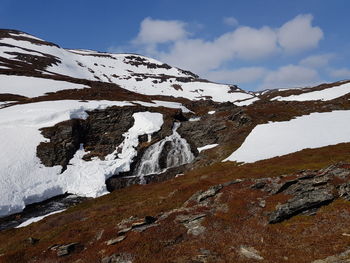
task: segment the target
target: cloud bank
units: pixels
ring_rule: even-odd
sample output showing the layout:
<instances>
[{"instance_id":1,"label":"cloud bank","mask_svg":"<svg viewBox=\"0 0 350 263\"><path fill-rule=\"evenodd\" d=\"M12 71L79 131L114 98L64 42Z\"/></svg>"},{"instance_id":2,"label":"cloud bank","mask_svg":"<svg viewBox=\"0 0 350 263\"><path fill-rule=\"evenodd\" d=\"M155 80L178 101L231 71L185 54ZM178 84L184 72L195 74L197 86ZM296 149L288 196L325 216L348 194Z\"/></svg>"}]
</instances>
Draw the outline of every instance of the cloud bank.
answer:
<instances>
[{"instance_id":1,"label":"cloud bank","mask_svg":"<svg viewBox=\"0 0 350 263\"><path fill-rule=\"evenodd\" d=\"M160 20L147 17L141 22L138 35L131 42L134 48L141 53L152 56L171 65L195 72L202 77L219 82L241 84L259 82L258 89L305 86L315 84L321 80L319 70L328 66L330 60L334 59L334 54L329 53L308 56L295 63L291 63L272 69L266 67L268 59L286 58L299 55L317 48L324 37L324 33L320 27L313 25L313 16L309 14L300 14L276 28L265 26L258 28L240 25L235 17L224 17L222 22L231 27L231 30L211 39L195 37L193 33L189 32L190 24L177 20ZM332 70L329 74L335 76L350 76L349 71L345 69ZM265 63L265 67L260 65Z\"/></svg>"}]
</instances>

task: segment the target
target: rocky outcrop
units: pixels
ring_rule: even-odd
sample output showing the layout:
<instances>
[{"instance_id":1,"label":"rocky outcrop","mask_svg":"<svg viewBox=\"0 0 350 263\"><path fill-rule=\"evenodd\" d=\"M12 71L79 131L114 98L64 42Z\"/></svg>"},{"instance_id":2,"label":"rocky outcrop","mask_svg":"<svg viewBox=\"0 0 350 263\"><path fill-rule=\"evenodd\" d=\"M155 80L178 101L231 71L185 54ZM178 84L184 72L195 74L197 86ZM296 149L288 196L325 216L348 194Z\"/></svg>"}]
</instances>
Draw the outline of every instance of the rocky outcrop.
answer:
<instances>
[{"instance_id":1,"label":"rocky outcrop","mask_svg":"<svg viewBox=\"0 0 350 263\"><path fill-rule=\"evenodd\" d=\"M271 214L269 218L269 223L278 223L300 213L307 213L327 204L338 198L342 198L348 200L350 194L350 190L348 181L350 180L350 172L346 165L340 164L320 171L306 171L297 176L297 178L290 180L288 180L280 184L275 186L275 192L272 194L284 194L292 197L287 202L279 205L276 208Z\"/></svg>"},{"instance_id":2,"label":"rocky outcrop","mask_svg":"<svg viewBox=\"0 0 350 263\"><path fill-rule=\"evenodd\" d=\"M330 256L324 259L323 259L316 260L310 263L343 263L350 262L350 249L347 250L337 255Z\"/></svg>"},{"instance_id":3,"label":"rocky outcrop","mask_svg":"<svg viewBox=\"0 0 350 263\"><path fill-rule=\"evenodd\" d=\"M79 149L80 144L83 140L84 135L85 131L84 124L83 120L74 119L59 123L54 126L49 128L45 128L41 129L43 137L51 139L49 142L41 142L37 147L37 155L43 164L50 167L57 165L60 165L65 169L70 159L74 156L75 152Z\"/></svg>"}]
</instances>

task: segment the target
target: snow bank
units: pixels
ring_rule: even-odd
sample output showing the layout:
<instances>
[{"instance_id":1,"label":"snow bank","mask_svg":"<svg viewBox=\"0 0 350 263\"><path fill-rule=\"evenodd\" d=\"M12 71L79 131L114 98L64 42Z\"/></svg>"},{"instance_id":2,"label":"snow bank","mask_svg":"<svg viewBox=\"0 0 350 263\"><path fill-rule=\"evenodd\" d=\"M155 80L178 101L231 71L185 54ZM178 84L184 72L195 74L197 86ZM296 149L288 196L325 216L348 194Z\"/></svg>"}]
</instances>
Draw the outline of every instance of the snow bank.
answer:
<instances>
[{"instance_id":1,"label":"snow bank","mask_svg":"<svg viewBox=\"0 0 350 263\"><path fill-rule=\"evenodd\" d=\"M0 133L2 137L0 141L0 216L21 211L25 205L43 200L67 192L80 195L91 196L96 196L106 193L104 180L118 171L128 171L131 159L136 153L134 148L138 142L138 134L150 134L160 129L163 122L162 115L158 113L151 113L147 112L134 114L135 122L133 127L124 134L125 141L118 147L121 151L117 159L113 159L117 152L112 154L103 162L96 159L90 162L86 162L81 159L84 153L83 149L78 150L64 174L60 174L61 166L47 167L43 166L36 155L36 148L39 143L46 140L40 133L39 128L52 126L59 122L73 118L87 118L86 110L101 109L111 106L133 106L128 102L98 101L83 102L67 100L63 101L53 101L11 106L0 110Z\"/></svg>"},{"instance_id":2,"label":"snow bank","mask_svg":"<svg viewBox=\"0 0 350 263\"><path fill-rule=\"evenodd\" d=\"M323 113L314 113L296 118L289 121L281 122L272 122L265 124L257 125L245 140L241 147L223 161L233 161L250 163L283 155L295 152L308 148L316 148L346 142L350 142L350 111L334 111Z\"/></svg>"},{"instance_id":3,"label":"snow bank","mask_svg":"<svg viewBox=\"0 0 350 263\"><path fill-rule=\"evenodd\" d=\"M152 103L140 101L133 101L133 103L138 104L142 106L149 107L163 107L176 109L180 109L185 113L191 112L191 111L180 103L176 102L167 101L153 100Z\"/></svg>"},{"instance_id":4,"label":"snow bank","mask_svg":"<svg viewBox=\"0 0 350 263\"><path fill-rule=\"evenodd\" d=\"M237 106L246 106L250 105L259 100L261 100L257 97L255 97L245 100L233 103Z\"/></svg>"},{"instance_id":5,"label":"snow bank","mask_svg":"<svg viewBox=\"0 0 350 263\"><path fill-rule=\"evenodd\" d=\"M47 217L54 214L60 213L66 210L66 209L61 210L55 211L45 215L31 218L25 221L19 225L14 228L20 228L25 227L31 224L39 221L45 218L46 217Z\"/></svg>"},{"instance_id":6,"label":"snow bank","mask_svg":"<svg viewBox=\"0 0 350 263\"><path fill-rule=\"evenodd\" d=\"M218 144L208 144L210 145L201 146L203 147L198 147L197 149L199 153L206 150L214 148L218 146Z\"/></svg>"},{"instance_id":7,"label":"snow bank","mask_svg":"<svg viewBox=\"0 0 350 263\"><path fill-rule=\"evenodd\" d=\"M283 97L279 96L272 99L272 100L285 101L310 101L319 100L326 101L335 99L350 93L350 83L347 83L342 85L324 89L319 91L315 91L303 93L298 95L293 95L285 97Z\"/></svg>"},{"instance_id":8,"label":"snow bank","mask_svg":"<svg viewBox=\"0 0 350 263\"><path fill-rule=\"evenodd\" d=\"M88 87L80 84L76 84L68 82L49 79L30 77L23 76L7 75L0 75L0 93L6 93L20 95L31 98L32 97L42 96L46 93L51 92L55 92L60 90L73 89L82 89Z\"/></svg>"}]
</instances>

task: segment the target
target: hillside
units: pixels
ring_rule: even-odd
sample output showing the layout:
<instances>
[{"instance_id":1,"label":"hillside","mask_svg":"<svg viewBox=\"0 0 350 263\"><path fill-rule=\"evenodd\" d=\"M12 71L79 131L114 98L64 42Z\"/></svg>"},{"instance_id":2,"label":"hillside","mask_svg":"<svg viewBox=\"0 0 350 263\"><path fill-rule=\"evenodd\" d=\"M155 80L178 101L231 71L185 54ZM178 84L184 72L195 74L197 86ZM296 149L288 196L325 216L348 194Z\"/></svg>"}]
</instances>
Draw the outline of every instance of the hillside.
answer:
<instances>
[{"instance_id":1,"label":"hillside","mask_svg":"<svg viewBox=\"0 0 350 263\"><path fill-rule=\"evenodd\" d=\"M335 261L324 260L316 262L341 262L350 258L348 249L350 201L350 81L327 83L314 87L247 92L234 85L217 84L200 78L195 74L137 54L113 54L87 50L64 49L57 45L16 30L0 30L0 262L272 262L311 262L333 256Z\"/></svg>"}]
</instances>

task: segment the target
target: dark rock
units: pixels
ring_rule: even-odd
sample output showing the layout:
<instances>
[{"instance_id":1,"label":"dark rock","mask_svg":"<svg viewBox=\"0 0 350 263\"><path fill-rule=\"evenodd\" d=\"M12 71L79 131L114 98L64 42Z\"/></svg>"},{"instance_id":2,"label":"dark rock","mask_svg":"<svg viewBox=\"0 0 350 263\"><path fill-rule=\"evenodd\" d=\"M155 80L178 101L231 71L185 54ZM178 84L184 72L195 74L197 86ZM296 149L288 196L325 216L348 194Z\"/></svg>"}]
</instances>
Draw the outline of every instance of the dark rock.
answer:
<instances>
[{"instance_id":1,"label":"dark rock","mask_svg":"<svg viewBox=\"0 0 350 263\"><path fill-rule=\"evenodd\" d=\"M83 121L77 119L73 119L59 123L54 126L49 128L45 128L41 129L42 135L51 140L48 142L41 142L37 147L37 156L45 166L51 167L56 165L60 165L65 169L69 161L74 155L79 148L82 141L82 134L84 134Z\"/></svg>"},{"instance_id":2,"label":"dark rock","mask_svg":"<svg viewBox=\"0 0 350 263\"><path fill-rule=\"evenodd\" d=\"M281 205L271 214L269 219L269 223L277 223L289 218L302 212L313 208L317 208L332 202L335 197L331 191L323 190L316 190L309 193L306 193L302 195L299 195L291 199L286 203Z\"/></svg>"},{"instance_id":3,"label":"dark rock","mask_svg":"<svg viewBox=\"0 0 350 263\"><path fill-rule=\"evenodd\" d=\"M78 244L79 243L69 243L71 244L63 245L59 246L57 249L57 256L59 256L59 257L68 255L73 252Z\"/></svg>"},{"instance_id":4,"label":"dark rock","mask_svg":"<svg viewBox=\"0 0 350 263\"><path fill-rule=\"evenodd\" d=\"M207 190L203 192L197 194L196 199L198 202L201 202L207 199L216 195L223 187L222 185L218 185L211 187Z\"/></svg>"},{"instance_id":5,"label":"dark rock","mask_svg":"<svg viewBox=\"0 0 350 263\"><path fill-rule=\"evenodd\" d=\"M171 150L173 146L171 141L166 141L159 157L158 163L160 168L163 169L167 168L167 159L169 151Z\"/></svg>"},{"instance_id":6,"label":"dark rock","mask_svg":"<svg viewBox=\"0 0 350 263\"><path fill-rule=\"evenodd\" d=\"M150 216L146 216L145 218L145 222L146 224L150 224L154 223L157 219L157 218Z\"/></svg>"},{"instance_id":7,"label":"dark rock","mask_svg":"<svg viewBox=\"0 0 350 263\"><path fill-rule=\"evenodd\" d=\"M259 181L252 185L251 188L252 189L261 189L265 187L267 183L268 182L262 181L259 180Z\"/></svg>"},{"instance_id":8,"label":"dark rock","mask_svg":"<svg viewBox=\"0 0 350 263\"><path fill-rule=\"evenodd\" d=\"M274 194L276 194L280 193L284 191L292 185L297 183L299 181L297 180L290 180L286 182L284 182L284 183L280 185L280 187L275 190Z\"/></svg>"},{"instance_id":9,"label":"dark rock","mask_svg":"<svg viewBox=\"0 0 350 263\"><path fill-rule=\"evenodd\" d=\"M278 223L300 213L309 214L314 214L317 209L318 208L331 202L338 197L336 186L329 182L332 175L325 173L318 175L314 172L310 171L309 172L305 171L296 179L288 180L280 185L271 193L276 194L283 193L288 195L292 195L293 197L283 204L279 205L269 218L269 223ZM344 196L349 192L350 188L344 185L339 187L339 195Z\"/></svg>"},{"instance_id":10,"label":"dark rock","mask_svg":"<svg viewBox=\"0 0 350 263\"><path fill-rule=\"evenodd\" d=\"M33 245L37 243L38 241L39 243L39 239L31 237L27 238L25 241L28 243Z\"/></svg>"}]
</instances>

